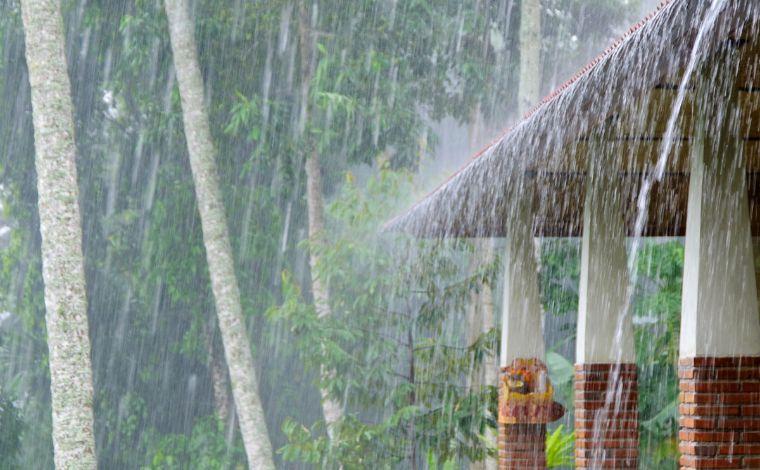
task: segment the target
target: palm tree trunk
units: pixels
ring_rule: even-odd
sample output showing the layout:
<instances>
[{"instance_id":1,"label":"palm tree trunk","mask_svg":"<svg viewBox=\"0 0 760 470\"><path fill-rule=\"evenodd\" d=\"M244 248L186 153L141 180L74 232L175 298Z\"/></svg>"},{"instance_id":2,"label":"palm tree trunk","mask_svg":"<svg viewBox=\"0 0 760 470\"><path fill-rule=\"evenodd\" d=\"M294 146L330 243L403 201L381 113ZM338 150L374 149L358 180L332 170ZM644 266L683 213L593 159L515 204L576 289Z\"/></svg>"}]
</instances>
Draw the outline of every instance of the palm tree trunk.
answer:
<instances>
[{"instance_id":1,"label":"palm tree trunk","mask_svg":"<svg viewBox=\"0 0 760 470\"><path fill-rule=\"evenodd\" d=\"M174 62L181 97L184 125L202 228L207 260L217 314L241 432L250 467L258 469L273 469L272 450L266 426L265 415L259 396L257 379L250 345L241 308L239 288L235 272L224 207L215 162L215 150L212 143L207 112L204 103L203 83L198 62L194 34L194 25L189 16L187 0L165 0L165 8L169 23Z\"/></svg>"},{"instance_id":2,"label":"palm tree trunk","mask_svg":"<svg viewBox=\"0 0 760 470\"><path fill-rule=\"evenodd\" d=\"M308 224L308 235L310 242L310 248L309 252L310 260L312 293L316 310L319 317L324 318L331 315L331 310L329 302L329 288L317 274L320 259L319 249L324 243L324 201L322 195L322 178L318 152L315 145L307 155L305 165L307 192ZM306 132L306 128L310 115L310 103L309 94L313 69L313 40L309 14L309 10L306 6L304 1L299 4L299 26L302 80L301 87L301 120L300 127L302 132ZM323 413L330 438L332 438L334 425L343 415L341 404L330 396L329 391L325 388L321 389ZM323 378L328 373L323 368L321 372Z\"/></svg>"},{"instance_id":3,"label":"palm tree trunk","mask_svg":"<svg viewBox=\"0 0 760 470\"><path fill-rule=\"evenodd\" d=\"M42 258L52 402L53 441L55 466L59 469L96 469L96 459L93 426L93 387L88 326L86 290L82 244L82 229L78 194L72 101L64 48L65 34L58 0L21 0L21 4L26 43L26 58L29 74L33 115Z\"/></svg>"}]
</instances>

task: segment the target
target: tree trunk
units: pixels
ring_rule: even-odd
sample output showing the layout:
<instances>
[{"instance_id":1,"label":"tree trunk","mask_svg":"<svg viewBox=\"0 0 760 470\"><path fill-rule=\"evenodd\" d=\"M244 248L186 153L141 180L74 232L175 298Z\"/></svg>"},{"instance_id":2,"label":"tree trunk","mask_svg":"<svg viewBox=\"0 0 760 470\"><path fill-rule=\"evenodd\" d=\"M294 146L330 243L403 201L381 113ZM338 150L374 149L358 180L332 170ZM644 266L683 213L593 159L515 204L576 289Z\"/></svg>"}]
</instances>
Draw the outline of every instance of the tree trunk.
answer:
<instances>
[{"instance_id":1,"label":"tree trunk","mask_svg":"<svg viewBox=\"0 0 760 470\"><path fill-rule=\"evenodd\" d=\"M480 336L494 327L493 293L490 285L482 284L479 292L472 292L467 309L468 323L468 345L473 344ZM494 355L487 355L482 364L473 364L468 386L472 392L477 392L486 386L498 386L498 365ZM468 137L470 152L477 152L482 144L484 121L482 107L479 102L471 112L469 122ZM471 268L476 269L480 266L492 263L494 258L493 239L479 239L475 241L475 246ZM497 460L487 456L484 460L470 463L469 470L495 470L497 466ZM495 450L497 445L496 432L488 427L484 440Z\"/></svg>"},{"instance_id":2,"label":"tree trunk","mask_svg":"<svg viewBox=\"0 0 760 470\"><path fill-rule=\"evenodd\" d=\"M238 284L235 272L225 213L215 163L215 150L212 143L207 112L204 104L203 83L197 56L194 34L194 26L189 16L187 0L165 0L165 7L169 23L174 62L181 99L184 125L202 228L207 260L220 330L242 437L250 467L258 469L273 469L274 465L264 412L258 393L258 386L253 358L242 312Z\"/></svg>"},{"instance_id":3,"label":"tree trunk","mask_svg":"<svg viewBox=\"0 0 760 470\"><path fill-rule=\"evenodd\" d=\"M495 327L495 317L493 293L490 285L486 284L482 286L480 294L481 298L480 303L482 309L481 320L482 329L481 333L486 334ZM484 355L483 370L483 383L487 386L498 386L498 363L495 351L491 354ZM482 245L480 251L483 255L484 263L491 264L494 260L494 239L481 240ZM495 429L489 427L486 430L486 441L496 448L497 440L497 434ZM487 456L485 460L485 470L496 470L498 466L496 458Z\"/></svg>"},{"instance_id":4,"label":"tree trunk","mask_svg":"<svg viewBox=\"0 0 760 470\"><path fill-rule=\"evenodd\" d=\"M541 5L540 0L522 0L519 37L520 57L520 75L518 97L518 112L521 116L528 112L539 100L541 89L541 59L540 61L542 36L541 29Z\"/></svg>"},{"instance_id":5,"label":"tree trunk","mask_svg":"<svg viewBox=\"0 0 760 470\"><path fill-rule=\"evenodd\" d=\"M472 345L481 335L486 333L494 327L494 312L493 293L489 284L482 284L479 291L471 294L467 312L468 320L468 345ZM471 375L468 386L472 392L477 393L485 386L498 386L498 365L494 354L489 354L485 356L482 364L473 364ZM471 265L474 270L494 261L493 239L478 239L475 243L474 261ZM487 457L482 461L470 463L470 470L495 470L497 466L496 458ZM494 429L488 428L484 437L489 446L496 450L496 433ZM485 408L484 413L489 412Z\"/></svg>"},{"instance_id":6,"label":"tree trunk","mask_svg":"<svg viewBox=\"0 0 760 470\"><path fill-rule=\"evenodd\" d=\"M520 59L520 69L518 95L518 113L521 117L539 102L541 89L541 43L542 39L541 22L541 7L540 0L522 0L521 5L521 13L519 37ZM473 316L470 323L470 338L476 337L478 328L483 334L495 326L493 295L490 286L484 285L481 290L472 300ZM495 355L487 355L484 360L482 367L472 371L474 375L472 385L476 386L480 384L498 386L498 364ZM484 264L492 262L494 257L493 240L478 240L476 250ZM497 469L497 461L491 457L472 465L470 469ZM470 133L470 145L478 140L479 109L476 109ZM496 444L496 432L490 428L485 439L495 448Z\"/></svg>"},{"instance_id":7,"label":"tree trunk","mask_svg":"<svg viewBox=\"0 0 760 470\"><path fill-rule=\"evenodd\" d=\"M203 337L207 352L207 366L212 384L215 412L220 421L227 424L229 420L232 407L228 379L224 366L223 358L219 354L217 345L214 339L214 323L210 321L204 323L203 332Z\"/></svg>"},{"instance_id":8,"label":"tree trunk","mask_svg":"<svg viewBox=\"0 0 760 470\"><path fill-rule=\"evenodd\" d=\"M59 469L96 469L96 459L93 426L93 387L88 326L86 290L82 244L82 231L77 180L73 111L65 52L65 34L58 0L21 0L21 4L26 43L26 59L29 72L34 130L39 214L40 218L41 246L52 402L52 425L55 467Z\"/></svg>"},{"instance_id":9,"label":"tree trunk","mask_svg":"<svg viewBox=\"0 0 760 470\"><path fill-rule=\"evenodd\" d=\"M324 243L324 203L322 195L322 181L318 150L312 142L305 163L305 170L307 181L308 234L310 242L309 259L311 271L311 285L315 308L319 317L323 318L332 314L329 302L329 288L317 274L317 267L319 263L319 249ZM301 87L301 116L300 129L302 133L307 132L306 127L310 117L310 100L309 95L312 75L314 66L313 61L313 38L311 32L310 11L302 1L299 5L299 26L302 82ZM330 397L328 389L321 389L323 413L330 438L333 437L333 426L342 416L342 405ZM323 369L320 373L324 376L329 373Z\"/></svg>"}]
</instances>

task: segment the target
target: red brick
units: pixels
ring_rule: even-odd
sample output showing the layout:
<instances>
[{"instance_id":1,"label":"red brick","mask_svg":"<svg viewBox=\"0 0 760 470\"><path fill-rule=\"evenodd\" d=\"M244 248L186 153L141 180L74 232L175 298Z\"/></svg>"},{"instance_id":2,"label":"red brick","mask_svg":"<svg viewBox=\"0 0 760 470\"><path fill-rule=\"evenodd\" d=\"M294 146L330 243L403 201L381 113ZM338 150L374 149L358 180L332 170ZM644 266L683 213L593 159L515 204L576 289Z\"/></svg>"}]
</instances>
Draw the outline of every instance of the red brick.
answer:
<instances>
[{"instance_id":1,"label":"red brick","mask_svg":"<svg viewBox=\"0 0 760 470\"><path fill-rule=\"evenodd\" d=\"M760 403L760 393L737 393L733 394L726 394L718 396L719 402L727 404L755 404Z\"/></svg>"},{"instance_id":2,"label":"red brick","mask_svg":"<svg viewBox=\"0 0 760 470\"><path fill-rule=\"evenodd\" d=\"M679 384L679 390L683 392L717 393L733 393L742 391L742 384L738 382L701 381L682 381Z\"/></svg>"},{"instance_id":3,"label":"red brick","mask_svg":"<svg viewBox=\"0 0 760 470\"><path fill-rule=\"evenodd\" d=\"M576 452L576 468L636 468L638 460L638 407L637 376L635 364L587 364L580 366L576 365L575 402Z\"/></svg>"},{"instance_id":4,"label":"red brick","mask_svg":"<svg viewBox=\"0 0 760 470\"><path fill-rule=\"evenodd\" d=\"M717 454L722 455L756 455L760 456L760 444L735 444L727 444L721 445L717 447Z\"/></svg>"},{"instance_id":5,"label":"red brick","mask_svg":"<svg viewBox=\"0 0 760 470\"><path fill-rule=\"evenodd\" d=\"M590 363L586 364L575 364L574 367L575 371L588 372L602 372L609 371L614 369L627 372L632 371L636 372L637 368L636 364L632 363Z\"/></svg>"},{"instance_id":6,"label":"red brick","mask_svg":"<svg viewBox=\"0 0 760 470\"><path fill-rule=\"evenodd\" d=\"M575 381L598 382L602 382L606 383L611 382L615 383L621 381L628 381L636 379L638 375L634 372L575 372Z\"/></svg>"},{"instance_id":7,"label":"red brick","mask_svg":"<svg viewBox=\"0 0 760 470\"><path fill-rule=\"evenodd\" d=\"M700 469L704 469L708 468L715 469L727 469L742 468L741 458L723 457L703 457L689 456L683 455L679 460L680 465Z\"/></svg>"},{"instance_id":8,"label":"red brick","mask_svg":"<svg viewBox=\"0 0 760 470\"><path fill-rule=\"evenodd\" d=\"M574 386L575 390L580 391L604 391L615 388L606 382L575 382Z\"/></svg>"},{"instance_id":9,"label":"red brick","mask_svg":"<svg viewBox=\"0 0 760 470\"><path fill-rule=\"evenodd\" d=\"M579 390L575 389L575 401L598 401L607 402L615 398L614 396L608 397L610 391L606 389L593 391L594 390ZM623 398L625 402L637 402L638 398L638 393L634 390L623 394Z\"/></svg>"},{"instance_id":10,"label":"red brick","mask_svg":"<svg viewBox=\"0 0 760 470\"><path fill-rule=\"evenodd\" d=\"M630 429L634 430L638 428L638 420L613 420L602 423L597 423L592 419L576 419L575 422L576 429L587 430L599 429L600 430L628 430Z\"/></svg>"},{"instance_id":11,"label":"red brick","mask_svg":"<svg viewBox=\"0 0 760 470\"><path fill-rule=\"evenodd\" d=\"M697 404L681 404L679 407L679 412L683 417L684 415L691 416L731 416L740 415L740 410L744 407L734 406L728 406Z\"/></svg>"},{"instance_id":12,"label":"red brick","mask_svg":"<svg viewBox=\"0 0 760 470\"><path fill-rule=\"evenodd\" d=\"M599 460L624 460L638 457L638 447L630 448L575 448L575 456L583 458L595 458Z\"/></svg>"},{"instance_id":13,"label":"red brick","mask_svg":"<svg viewBox=\"0 0 760 470\"><path fill-rule=\"evenodd\" d=\"M702 443L733 442L738 438L739 432L723 432L705 431L683 430L683 429L679 431L679 441L690 441Z\"/></svg>"},{"instance_id":14,"label":"red brick","mask_svg":"<svg viewBox=\"0 0 760 470\"><path fill-rule=\"evenodd\" d=\"M683 442L679 444L679 452L683 455L701 456L712 457L718 454L718 445L708 445L700 444L692 442Z\"/></svg>"},{"instance_id":15,"label":"red brick","mask_svg":"<svg viewBox=\"0 0 760 470\"><path fill-rule=\"evenodd\" d=\"M746 443L760 443L760 432L743 432L742 435L742 441Z\"/></svg>"},{"instance_id":16,"label":"red brick","mask_svg":"<svg viewBox=\"0 0 760 470\"><path fill-rule=\"evenodd\" d=\"M616 409L620 411L633 411L638 409L638 402L635 400L625 400L618 402L609 402L605 400L597 400L593 401L587 400L576 400L575 403L576 409L581 407L586 410L596 410L604 408L612 409Z\"/></svg>"},{"instance_id":17,"label":"red brick","mask_svg":"<svg viewBox=\"0 0 760 470\"><path fill-rule=\"evenodd\" d=\"M750 404L752 405L745 405L741 406L741 415L744 416L760 416L760 405Z\"/></svg>"},{"instance_id":18,"label":"red brick","mask_svg":"<svg viewBox=\"0 0 760 470\"><path fill-rule=\"evenodd\" d=\"M712 430L760 430L760 420L749 418L739 418L717 417L701 418L681 417L679 420L681 426L685 428Z\"/></svg>"},{"instance_id":19,"label":"red brick","mask_svg":"<svg viewBox=\"0 0 760 470\"><path fill-rule=\"evenodd\" d=\"M684 368L682 367L678 369L678 375L680 379L707 380L720 380L729 381L734 380L755 381L760 380L760 368L755 367L733 368L735 367L721 368L706 368L702 369L690 368Z\"/></svg>"},{"instance_id":20,"label":"red brick","mask_svg":"<svg viewBox=\"0 0 760 470\"><path fill-rule=\"evenodd\" d=\"M638 430L634 428L633 429L621 430L601 430L597 432L593 430L582 430L578 429L575 433L577 442L586 439L624 439L629 438L634 439L638 439Z\"/></svg>"},{"instance_id":21,"label":"red brick","mask_svg":"<svg viewBox=\"0 0 760 470\"><path fill-rule=\"evenodd\" d=\"M683 468L760 468L760 357L742 357L738 358L700 358L681 360L679 370L680 383L679 408L681 429L679 433L679 449L682 455L680 462Z\"/></svg>"},{"instance_id":22,"label":"red brick","mask_svg":"<svg viewBox=\"0 0 760 470\"><path fill-rule=\"evenodd\" d=\"M679 402L687 404L715 404L725 402L721 400L721 396L716 394L707 394L691 392L679 392Z\"/></svg>"},{"instance_id":23,"label":"red brick","mask_svg":"<svg viewBox=\"0 0 760 470\"><path fill-rule=\"evenodd\" d=\"M681 358L679 361L679 366L689 367L704 368L729 367L760 367L760 356L747 356L743 357L707 357Z\"/></svg>"},{"instance_id":24,"label":"red brick","mask_svg":"<svg viewBox=\"0 0 760 470\"><path fill-rule=\"evenodd\" d=\"M606 439L600 436L598 439L576 439L576 448L581 448L585 449L601 447L611 449L638 448L638 441L637 436L624 436L628 438L616 439Z\"/></svg>"},{"instance_id":25,"label":"red brick","mask_svg":"<svg viewBox=\"0 0 760 470\"><path fill-rule=\"evenodd\" d=\"M584 409L579 409L580 404L576 404L576 409L574 413L576 419L595 419L618 420L634 420L638 418L638 412L635 410L628 411L622 410L614 410L598 409L594 410Z\"/></svg>"}]
</instances>

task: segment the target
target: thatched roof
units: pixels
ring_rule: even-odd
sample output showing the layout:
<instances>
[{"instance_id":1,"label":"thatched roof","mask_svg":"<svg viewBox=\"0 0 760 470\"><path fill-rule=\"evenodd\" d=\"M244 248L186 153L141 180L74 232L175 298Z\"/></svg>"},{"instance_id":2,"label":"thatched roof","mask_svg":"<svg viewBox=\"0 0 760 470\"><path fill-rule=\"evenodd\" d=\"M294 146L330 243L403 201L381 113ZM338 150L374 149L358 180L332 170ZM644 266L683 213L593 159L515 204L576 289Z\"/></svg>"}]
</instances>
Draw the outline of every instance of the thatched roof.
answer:
<instances>
[{"instance_id":1,"label":"thatched roof","mask_svg":"<svg viewBox=\"0 0 760 470\"><path fill-rule=\"evenodd\" d=\"M437 189L387 224L387 228L421 237L479 237L504 235L515 198L533 193L536 234L550 236L574 236L580 233L586 174L589 159L595 159L617 175L630 227L637 214L637 199L643 178L654 167L662 151L667 124L697 37L712 2L685 0L664 1L660 8L543 101L500 138L472 158L470 162ZM712 28L705 29L697 66L687 89L663 180L654 186L648 206L646 235L683 235L685 226L689 166L687 157L693 140L695 120L706 120L706 129L716 128L716 121L733 117L747 156L753 231L760 234L760 177L760 84L760 41L757 37L760 3L752 0L727 0ZM738 97L733 106L726 103L732 88ZM515 188L516 183L533 186Z\"/></svg>"}]
</instances>

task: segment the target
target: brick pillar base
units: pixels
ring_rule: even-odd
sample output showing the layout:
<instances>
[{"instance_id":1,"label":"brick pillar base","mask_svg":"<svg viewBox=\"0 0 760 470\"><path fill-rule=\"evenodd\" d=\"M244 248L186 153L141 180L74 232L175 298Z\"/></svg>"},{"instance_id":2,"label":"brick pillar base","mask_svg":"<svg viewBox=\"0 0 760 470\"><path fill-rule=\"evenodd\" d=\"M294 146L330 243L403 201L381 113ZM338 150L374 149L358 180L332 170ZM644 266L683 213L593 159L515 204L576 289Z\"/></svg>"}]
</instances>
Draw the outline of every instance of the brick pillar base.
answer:
<instances>
[{"instance_id":1,"label":"brick pillar base","mask_svg":"<svg viewBox=\"0 0 760 470\"><path fill-rule=\"evenodd\" d=\"M575 452L576 468L595 468L636 469L638 464L638 415L637 372L635 364L576 364L575 369L575 414L576 444Z\"/></svg>"},{"instance_id":2,"label":"brick pillar base","mask_svg":"<svg viewBox=\"0 0 760 470\"><path fill-rule=\"evenodd\" d=\"M504 424L500 423L498 440L499 470L514 469L538 469L542 470L546 468L545 446L546 434L546 424Z\"/></svg>"},{"instance_id":3,"label":"brick pillar base","mask_svg":"<svg viewBox=\"0 0 760 470\"><path fill-rule=\"evenodd\" d=\"M729 469L760 469L760 357L699 357L680 359L679 364L680 393L679 398L680 429L679 436L680 464L682 469L714 468Z\"/></svg>"}]
</instances>

